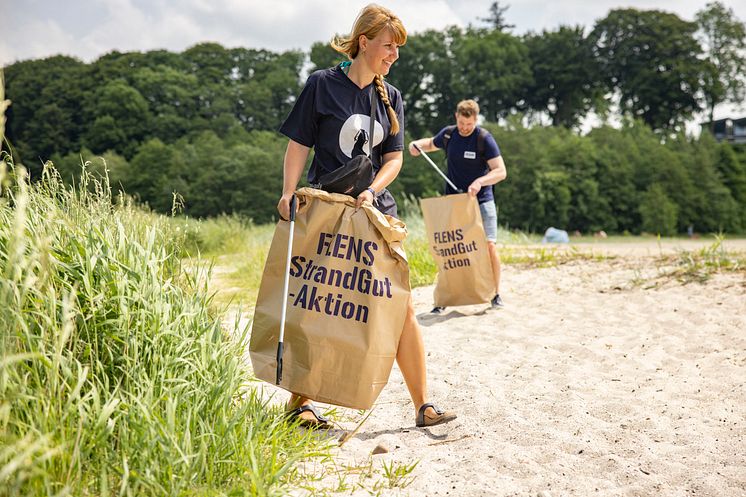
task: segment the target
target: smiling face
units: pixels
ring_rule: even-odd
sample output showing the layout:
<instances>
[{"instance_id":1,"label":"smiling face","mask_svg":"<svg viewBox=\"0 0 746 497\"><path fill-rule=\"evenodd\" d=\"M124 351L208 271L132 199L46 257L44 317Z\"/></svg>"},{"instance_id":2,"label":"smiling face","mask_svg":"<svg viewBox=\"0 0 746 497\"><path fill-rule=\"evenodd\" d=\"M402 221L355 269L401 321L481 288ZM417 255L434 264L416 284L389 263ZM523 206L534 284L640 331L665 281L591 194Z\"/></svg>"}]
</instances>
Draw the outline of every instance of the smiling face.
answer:
<instances>
[{"instance_id":1,"label":"smiling face","mask_svg":"<svg viewBox=\"0 0 746 497\"><path fill-rule=\"evenodd\" d=\"M465 137L470 135L474 130L476 126L477 122L477 117L478 116L474 115L467 117L459 113L455 113L458 131L460 135Z\"/></svg>"},{"instance_id":2,"label":"smiling face","mask_svg":"<svg viewBox=\"0 0 746 497\"><path fill-rule=\"evenodd\" d=\"M361 47L364 49L363 54L365 60L370 69L376 74L387 75L391 67L399 57L399 45L396 43L394 33L389 29L384 29L374 39L368 39L365 35L361 35Z\"/></svg>"}]
</instances>

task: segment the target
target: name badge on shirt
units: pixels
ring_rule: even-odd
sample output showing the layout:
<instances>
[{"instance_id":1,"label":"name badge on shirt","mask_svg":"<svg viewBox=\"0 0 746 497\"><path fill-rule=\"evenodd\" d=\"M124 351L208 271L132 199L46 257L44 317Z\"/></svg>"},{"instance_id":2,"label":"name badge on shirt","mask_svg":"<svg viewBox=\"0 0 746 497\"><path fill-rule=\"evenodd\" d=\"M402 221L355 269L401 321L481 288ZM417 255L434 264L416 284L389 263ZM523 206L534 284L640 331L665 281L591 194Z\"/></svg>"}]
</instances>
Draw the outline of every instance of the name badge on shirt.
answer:
<instances>
[{"instance_id":1,"label":"name badge on shirt","mask_svg":"<svg viewBox=\"0 0 746 497\"><path fill-rule=\"evenodd\" d=\"M472 151L465 151L464 154L464 158L467 159L475 159L476 157L476 152Z\"/></svg>"}]
</instances>

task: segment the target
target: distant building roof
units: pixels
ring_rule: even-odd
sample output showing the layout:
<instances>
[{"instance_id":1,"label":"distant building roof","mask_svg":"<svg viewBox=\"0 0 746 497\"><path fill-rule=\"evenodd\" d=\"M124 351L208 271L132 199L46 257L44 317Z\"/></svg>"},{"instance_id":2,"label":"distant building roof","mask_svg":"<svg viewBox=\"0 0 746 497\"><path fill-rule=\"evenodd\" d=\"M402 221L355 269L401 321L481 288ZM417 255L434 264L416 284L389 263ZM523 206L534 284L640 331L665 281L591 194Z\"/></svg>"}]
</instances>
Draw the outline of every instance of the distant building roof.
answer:
<instances>
[{"instance_id":1,"label":"distant building roof","mask_svg":"<svg viewBox=\"0 0 746 497\"><path fill-rule=\"evenodd\" d=\"M727 118L701 123L702 129L711 130L717 141L727 141L731 143L746 144L746 116L739 118Z\"/></svg>"}]
</instances>

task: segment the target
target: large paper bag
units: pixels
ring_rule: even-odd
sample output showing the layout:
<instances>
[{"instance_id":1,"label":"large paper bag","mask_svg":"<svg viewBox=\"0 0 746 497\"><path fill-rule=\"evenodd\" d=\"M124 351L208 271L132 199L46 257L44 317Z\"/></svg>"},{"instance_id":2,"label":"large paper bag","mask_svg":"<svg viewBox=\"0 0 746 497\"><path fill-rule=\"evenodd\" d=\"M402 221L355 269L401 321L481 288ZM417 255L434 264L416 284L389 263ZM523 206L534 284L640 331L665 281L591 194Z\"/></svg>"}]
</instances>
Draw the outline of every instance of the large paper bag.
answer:
<instances>
[{"instance_id":1,"label":"large paper bag","mask_svg":"<svg viewBox=\"0 0 746 497\"><path fill-rule=\"evenodd\" d=\"M420 199L430 250L438 267L437 282L434 292L434 305L443 307L484 303L490 301L496 292L488 246L477 199L464 193L424 199Z\"/></svg>"},{"instance_id":2,"label":"large paper bag","mask_svg":"<svg viewBox=\"0 0 746 497\"><path fill-rule=\"evenodd\" d=\"M356 210L353 197L304 187L296 192L299 201L291 259L281 388L318 401L358 409L369 409L387 382L396 354L410 295L408 264L401 243L406 236L405 223L381 213L368 203ZM290 223L280 221L275 230L260 286L250 342L251 359L255 375L264 381L276 383L276 359Z\"/></svg>"}]
</instances>

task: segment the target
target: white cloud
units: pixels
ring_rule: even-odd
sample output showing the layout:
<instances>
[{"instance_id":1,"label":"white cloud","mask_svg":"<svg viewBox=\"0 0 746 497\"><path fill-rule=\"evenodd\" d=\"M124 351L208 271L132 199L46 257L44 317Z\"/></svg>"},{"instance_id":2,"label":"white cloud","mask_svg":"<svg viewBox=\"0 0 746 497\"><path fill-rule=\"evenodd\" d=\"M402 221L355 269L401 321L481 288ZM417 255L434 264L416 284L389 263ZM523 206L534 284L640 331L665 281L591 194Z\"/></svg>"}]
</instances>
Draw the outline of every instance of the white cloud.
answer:
<instances>
[{"instance_id":1,"label":"white cloud","mask_svg":"<svg viewBox=\"0 0 746 497\"><path fill-rule=\"evenodd\" d=\"M58 53L72 54L88 62L113 49L122 51L164 49L179 51L203 41L214 41L229 47L240 46L278 51L290 49L308 50L313 42L330 40L335 33L348 33L363 2L346 0L334 2L327 0L289 1L285 0L70 0L62 4L55 0L1 0L3 14L9 13L0 47L0 63L7 64L15 60L43 57ZM692 19L695 12L704 7L707 0L634 0L621 2L606 0L564 0L560 2L541 0L510 0L501 3L510 7L505 14L507 22L517 25L513 33L521 34L530 30L553 29L562 24L580 24L589 27L613 8L630 7L673 11L685 19ZM479 19L488 15L491 0L379 0L399 15L410 33L453 25L480 24ZM746 1L723 0L741 20L746 20Z\"/></svg>"},{"instance_id":2,"label":"white cloud","mask_svg":"<svg viewBox=\"0 0 746 497\"><path fill-rule=\"evenodd\" d=\"M47 57L58 54L72 55L84 58L84 54L94 53L97 49L77 39L56 22L50 19L33 21L25 25L22 30L15 31L10 37L4 38L0 46L0 65L6 65L18 60Z\"/></svg>"}]
</instances>

